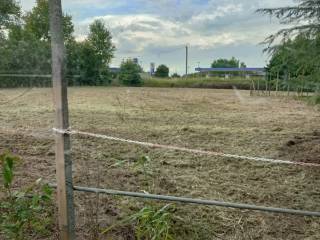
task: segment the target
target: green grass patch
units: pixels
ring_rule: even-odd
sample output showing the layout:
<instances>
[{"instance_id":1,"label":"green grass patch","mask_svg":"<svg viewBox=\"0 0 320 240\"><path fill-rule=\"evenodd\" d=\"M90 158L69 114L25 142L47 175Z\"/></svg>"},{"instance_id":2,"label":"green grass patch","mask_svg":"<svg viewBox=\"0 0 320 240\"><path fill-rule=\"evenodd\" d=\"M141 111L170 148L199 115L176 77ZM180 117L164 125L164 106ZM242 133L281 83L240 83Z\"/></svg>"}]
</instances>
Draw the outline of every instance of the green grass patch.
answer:
<instances>
[{"instance_id":1,"label":"green grass patch","mask_svg":"<svg viewBox=\"0 0 320 240\"><path fill-rule=\"evenodd\" d=\"M205 88L228 89L232 89L234 86L240 89L250 89L251 80L239 77L227 79L223 78L215 77L208 78L204 77L200 77L178 78L157 78L151 77L153 78L146 78L143 82L143 86L148 87L163 87L194 88Z\"/></svg>"},{"instance_id":2,"label":"green grass patch","mask_svg":"<svg viewBox=\"0 0 320 240\"><path fill-rule=\"evenodd\" d=\"M320 103L320 94L317 94L311 97L311 103L317 105L319 105Z\"/></svg>"}]
</instances>

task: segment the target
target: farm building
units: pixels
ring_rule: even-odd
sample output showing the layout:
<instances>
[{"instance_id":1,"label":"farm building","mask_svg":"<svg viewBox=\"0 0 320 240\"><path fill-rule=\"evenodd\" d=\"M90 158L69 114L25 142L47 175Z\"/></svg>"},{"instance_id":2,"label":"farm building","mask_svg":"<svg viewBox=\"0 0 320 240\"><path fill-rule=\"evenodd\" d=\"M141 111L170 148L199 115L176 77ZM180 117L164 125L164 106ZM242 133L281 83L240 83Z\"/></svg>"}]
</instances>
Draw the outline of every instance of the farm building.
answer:
<instances>
[{"instance_id":1,"label":"farm building","mask_svg":"<svg viewBox=\"0 0 320 240\"><path fill-rule=\"evenodd\" d=\"M205 75L209 77L216 76L228 78L231 76L246 76L244 77L249 78L252 76L265 76L266 74L266 69L264 68L203 68L197 67L199 68L195 68L195 72L196 71Z\"/></svg>"}]
</instances>

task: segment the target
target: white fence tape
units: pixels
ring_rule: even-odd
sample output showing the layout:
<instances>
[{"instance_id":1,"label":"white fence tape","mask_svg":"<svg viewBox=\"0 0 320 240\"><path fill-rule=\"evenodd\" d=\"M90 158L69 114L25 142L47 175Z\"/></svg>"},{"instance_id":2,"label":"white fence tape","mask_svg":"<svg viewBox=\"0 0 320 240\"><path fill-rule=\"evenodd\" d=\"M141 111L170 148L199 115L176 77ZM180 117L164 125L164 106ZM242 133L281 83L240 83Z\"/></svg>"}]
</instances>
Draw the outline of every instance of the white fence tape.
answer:
<instances>
[{"instance_id":1,"label":"white fence tape","mask_svg":"<svg viewBox=\"0 0 320 240\"><path fill-rule=\"evenodd\" d=\"M243 155L228 154L220 152L208 151L204 150L192 149L181 147L174 146L170 145L165 145L146 142L137 141L128 139L121 138L105 135L86 132L68 129L68 130L59 129L53 128L53 131L60 134L79 135L98 138L103 139L114 141L122 142L132 144L154 148L159 148L177 151L186 152L197 154L216 156L236 159L243 160L248 160L260 162L266 162L278 164L282 164L295 165L313 167L320 167L320 164L312 163L300 162L296 162L285 160L273 159L260 157L242 156Z\"/></svg>"}]
</instances>

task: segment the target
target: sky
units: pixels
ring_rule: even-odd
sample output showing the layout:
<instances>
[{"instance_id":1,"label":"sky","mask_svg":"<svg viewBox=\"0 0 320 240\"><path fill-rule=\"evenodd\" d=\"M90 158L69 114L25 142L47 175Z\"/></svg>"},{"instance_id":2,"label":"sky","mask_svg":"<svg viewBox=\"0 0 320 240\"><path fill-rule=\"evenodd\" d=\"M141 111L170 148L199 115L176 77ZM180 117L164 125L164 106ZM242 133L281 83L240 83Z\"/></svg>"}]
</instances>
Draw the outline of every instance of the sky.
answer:
<instances>
[{"instance_id":1,"label":"sky","mask_svg":"<svg viewBox=\"0 0 320 240\"><path fill-rule=\"evenodd\" d=\"M87 35L90 23L97 19L102 19L112 34L114 43L117 49L111 66L118 66L123 59L136 57L147 72L151 62L168 65L171 73L177 72L181 74L185 72L185 45L189 46L189 72L193 72L196 67L209 67L214 59L235 57L246 63L248 67L265 67L269 56L263 53L265 46L260 44L266 37L282 27L277 20L254 13L257 8L279 7L292 5L295 0L160 0L62 0L63 11L72 16L75 27L75 38L82 41ZM28 12L34 5L36 0L20 0L23 9Z\"/></svg>"}]
</instances>

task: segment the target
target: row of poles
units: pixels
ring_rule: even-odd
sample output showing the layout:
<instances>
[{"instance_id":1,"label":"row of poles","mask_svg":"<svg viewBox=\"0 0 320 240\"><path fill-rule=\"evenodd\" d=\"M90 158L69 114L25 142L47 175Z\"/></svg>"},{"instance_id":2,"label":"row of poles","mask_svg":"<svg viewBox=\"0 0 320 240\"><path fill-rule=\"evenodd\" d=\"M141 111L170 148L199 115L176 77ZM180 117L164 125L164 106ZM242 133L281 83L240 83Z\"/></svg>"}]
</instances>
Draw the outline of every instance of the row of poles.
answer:
<instances>
[{"instance_id":1,"label":"row of poles","mask_svg":"<svg viewBox=\"0 0 320 240\"><path fill-rule=\"evenodd\" d=\"M277 74L267 73L265 79L257 78L256 79L252 78L250 86L250 94L251 96L255 95L260 96L271 96L273 92L273 94L277 96L279 95L282 96L286 95L289 96L293 94L297 96L309 96L309 94L316 91L317 86L314 84L310 86L312 83L308 83L305 79L301 78L300 79L292 78L290 73L282 77L281 77L279 72L275 73Z\"/></svg>"}]
</instances>

